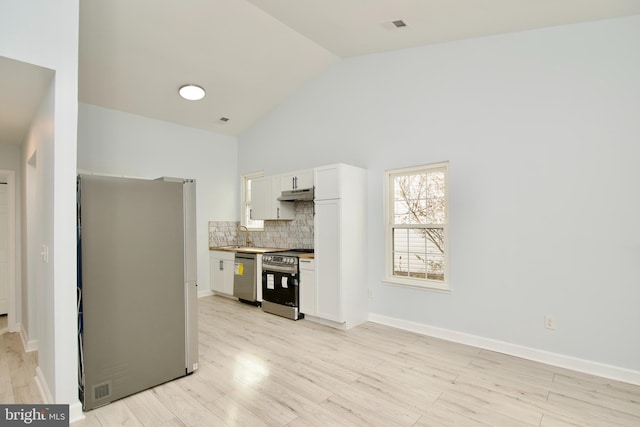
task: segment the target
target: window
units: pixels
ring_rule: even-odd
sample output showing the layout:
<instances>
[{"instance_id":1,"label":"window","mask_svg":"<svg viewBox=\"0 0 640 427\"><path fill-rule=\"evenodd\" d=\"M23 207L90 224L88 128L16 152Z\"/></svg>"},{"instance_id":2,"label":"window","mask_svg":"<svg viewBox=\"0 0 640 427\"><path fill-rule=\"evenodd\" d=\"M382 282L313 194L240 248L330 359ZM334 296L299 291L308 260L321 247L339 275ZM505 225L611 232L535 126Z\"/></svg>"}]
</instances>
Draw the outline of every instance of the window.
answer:
<instances>
[{"instance_id":1,"label":"window","mask_svg":"<svg viewBox=\"0 0 640 427\"><path fill-rule=\"evenodd\" d=\"M448 266L449 262L448 251L448 162L430 165L386 171L387 233L386 255L387 263L387 282L445 290L449 290Z\"/></svg>"},{"instance_id":2,"label":"window","mask_svg":"<svg viewBox=\"0 0 640 427\"><path fill-rule=\"evenodd\" d=\"M262 172L257 173L247 174L242 177L242 210L241 225L245 226L249 229L257 229L262 230L264 225L262 220L254 220L250 218L252 194L251 190L252 188L252 182L254 179L264 177Z\"/></svg>"}]
</instances>

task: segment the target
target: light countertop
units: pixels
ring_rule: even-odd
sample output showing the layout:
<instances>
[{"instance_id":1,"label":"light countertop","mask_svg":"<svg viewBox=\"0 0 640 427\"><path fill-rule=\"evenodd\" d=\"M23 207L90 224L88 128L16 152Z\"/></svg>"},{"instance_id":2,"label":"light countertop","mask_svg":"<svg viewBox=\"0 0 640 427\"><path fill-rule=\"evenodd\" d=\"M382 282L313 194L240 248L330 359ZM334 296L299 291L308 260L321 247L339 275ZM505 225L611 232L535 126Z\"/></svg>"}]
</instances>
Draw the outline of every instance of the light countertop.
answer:
<instances>
[{"instance_id":1,"label":"light countertop","mask_svg":"<svg viewBox=\"0 0 640 427\"><path fill-rule=\"evenodd\" d=\"M269 252L289 251L289 249L278 248L258 247L251 247L231 245L224 246L210 247L209 246L209 250L214 251L241 252L246 253L263 254ZM314 259L314 253L302 253L297 256L303 259Z\"/></svg>"}]
</instances>

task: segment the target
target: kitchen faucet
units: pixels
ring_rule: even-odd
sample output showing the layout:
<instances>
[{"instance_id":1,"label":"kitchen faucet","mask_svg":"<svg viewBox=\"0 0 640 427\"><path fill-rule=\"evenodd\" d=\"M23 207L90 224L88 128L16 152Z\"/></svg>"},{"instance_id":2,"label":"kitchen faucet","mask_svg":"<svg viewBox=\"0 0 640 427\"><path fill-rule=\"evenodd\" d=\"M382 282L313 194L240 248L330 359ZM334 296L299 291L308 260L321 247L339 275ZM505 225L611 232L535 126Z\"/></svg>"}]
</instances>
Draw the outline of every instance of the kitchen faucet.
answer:
<instances>
[{"instance_id":1,"label":"kitchen faucet","mask_svg":"<svg viewBox=\"0 0 640 427\"><path fill-rule=\"evenodd\" d=\"M240 246L238 243L238 238L240 234L241 230L245 232L245 246L247 246L247 247L252 245L252 242L250 238L249 231L247 227L243 225L239 225L237 228L236 232L237 236L236 239L236 243Z\"/></svg>"}]
</instances>

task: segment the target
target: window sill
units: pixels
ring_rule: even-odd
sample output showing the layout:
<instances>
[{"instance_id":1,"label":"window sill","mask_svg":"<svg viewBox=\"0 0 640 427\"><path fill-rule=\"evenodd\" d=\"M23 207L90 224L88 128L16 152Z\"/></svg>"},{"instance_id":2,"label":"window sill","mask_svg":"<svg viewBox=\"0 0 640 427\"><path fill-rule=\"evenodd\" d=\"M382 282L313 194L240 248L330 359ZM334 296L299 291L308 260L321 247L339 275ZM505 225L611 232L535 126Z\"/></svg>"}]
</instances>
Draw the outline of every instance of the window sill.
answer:
<instances>
[{"instance_id":1,"label":"window sill","mask_svg":"<svg viewBox=\"0 0 640 427\"><path fill-rule=\"evenodd\" d=\"M449 284L445 282L445 283L427 280L408 279L396 277L385 277L382 282L389 285L423 290L428 291L433 291L437 292L450 293L451 291Z\"/></svg>"}]
</instances>

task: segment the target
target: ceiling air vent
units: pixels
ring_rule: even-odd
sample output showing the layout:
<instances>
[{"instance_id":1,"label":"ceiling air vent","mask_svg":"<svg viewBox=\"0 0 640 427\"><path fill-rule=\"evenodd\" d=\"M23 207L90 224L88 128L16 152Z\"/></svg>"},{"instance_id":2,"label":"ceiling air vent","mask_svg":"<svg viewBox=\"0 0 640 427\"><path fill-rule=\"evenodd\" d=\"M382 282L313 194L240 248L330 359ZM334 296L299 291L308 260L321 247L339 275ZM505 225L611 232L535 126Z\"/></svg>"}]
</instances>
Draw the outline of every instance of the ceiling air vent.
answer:
<instances>
[{"instance_id":1,"label":"ceiling air vent","mask_svg":"<svg viewBox=\"0 0 640 427\"><path fill-rule=\"evenodd\" d=\"M392 30L394 31L399 29L408 28L407 24L404 20L398 19L396 20L381 22L380 25L384 28L391 31Z\"/></svg>"}]
</instances>

